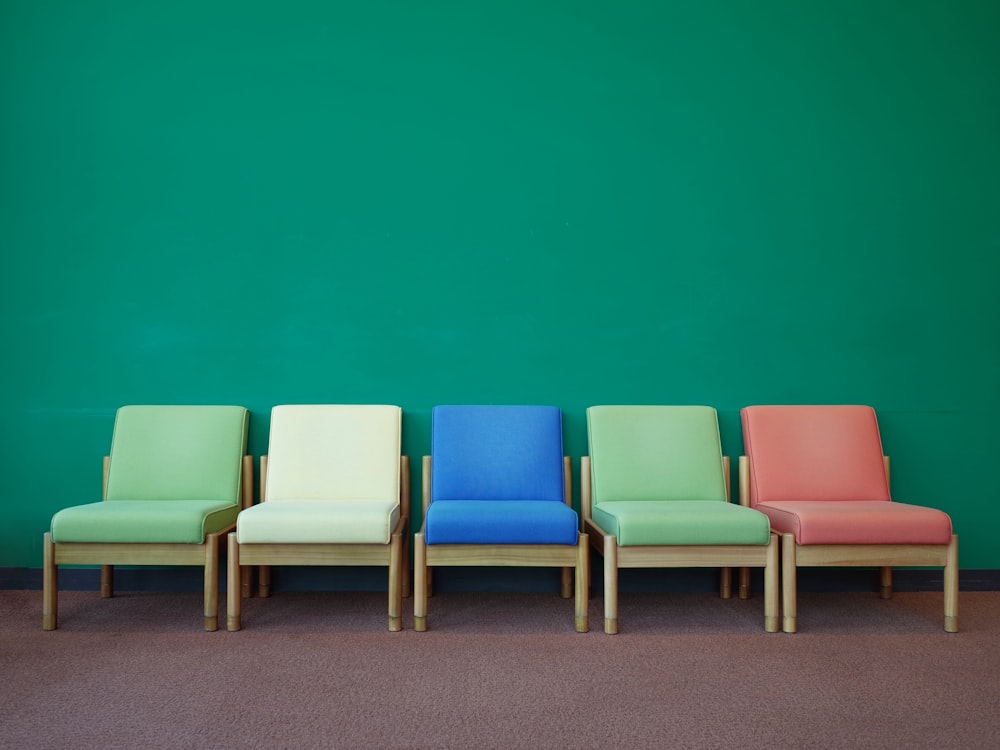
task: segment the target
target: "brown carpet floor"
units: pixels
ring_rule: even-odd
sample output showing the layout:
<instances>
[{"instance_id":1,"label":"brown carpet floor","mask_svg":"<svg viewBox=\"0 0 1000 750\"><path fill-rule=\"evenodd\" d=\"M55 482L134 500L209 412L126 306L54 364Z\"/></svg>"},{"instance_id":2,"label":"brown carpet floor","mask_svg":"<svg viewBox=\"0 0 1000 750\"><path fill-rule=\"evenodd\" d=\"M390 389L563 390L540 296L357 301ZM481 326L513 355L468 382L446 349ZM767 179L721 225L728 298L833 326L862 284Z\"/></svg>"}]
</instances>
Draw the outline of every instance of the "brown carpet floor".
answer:
<instances>
[{"instance_id":1,"label":"brown carpet floor","mask_svg":"<svg viewBox=\"0 0 1000 750\"><path fill-rule=\"evenodd\" d=\"M941 593L899 593L889 602L870 594L801 593L797 635L763 633L762 599L722 600L711 594L621 594L619 635L603 634L600 598L591 601L589 634L574 634L572 603L549 594L443 593L429 599L429 632L412 631L412 599L404 603L404 632L387 632L385 594L348 592L286 593L245 601L241 633L224 631L214 633L201 632L199 593L127 593L102 601L95 592L62 592L59 631L42 632L39 591L0 591L0 748L278 748L1000 748L1000 592L962 592L960 599L962 633L943 633Z\"/></svg>"}]
</instances>

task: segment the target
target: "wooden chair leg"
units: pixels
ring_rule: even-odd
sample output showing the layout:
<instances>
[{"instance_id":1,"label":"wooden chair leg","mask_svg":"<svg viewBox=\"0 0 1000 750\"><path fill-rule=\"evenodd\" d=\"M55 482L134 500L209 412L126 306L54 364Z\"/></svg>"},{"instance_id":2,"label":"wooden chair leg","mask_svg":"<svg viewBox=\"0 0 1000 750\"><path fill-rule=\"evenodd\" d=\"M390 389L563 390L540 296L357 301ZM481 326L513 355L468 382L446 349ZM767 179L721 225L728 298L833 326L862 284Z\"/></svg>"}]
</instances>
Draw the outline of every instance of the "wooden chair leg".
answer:
<instances>
[{"instance_id":1,"label":"wooden chair leg","mask_svg":"<svg viewBox=\"0 0 1000 750\"><path fill-rule=\"evenodd\" d=\"M731 598L732 594L732 569L729 567L722 567L720 570L720 598L727 599Z\"/></svg>"},{"instance_id":2,"label":"wooden chair leg","mask_svg":"<svg viewBox=\"0 0 1000 750\"><path fill-rule=\"evenodd\" d=\"M427 610L428 588L426 554L426 545L423 533L419 533L414 536L414 589L413 593L414 603L414 630L420 632L427 631Z\"/></svg>"},{"instance_id":3,"label":"wooden chair leg","mask_svg":"<svg viewBox=\"0 0 1000 750\"><path fill-rule=\"evenodd\" d=\"M240 566L240 584L241 598L247 599L252 597L253 593L253 568L249 566Z\"/></svg>"},{"instance_id":4,"label":"wooden chair leg","mask_svg":"<svg viewBox=\"0 0 1000 750\"><path fill-rule=\"evenodd\" d=\"M746 600L750 598L751 591L750 578L750 567L742 567L738 569L738 597L742 600Z\"/></svg>"},{"instance_id":5,"label":"wooden chair leg","mask_svg":"<svg viewBox=\"0 0 1000 750\"><path fill-rule=\"evenodd\" d=\"M408 525L404 528L402 542L403 540L401 566L402 571L401 596L408 599L411 595L411 581L410 558L410 538L409 529Z\"/></svg>"},{"instance_id":6,"label":"wooden chair leg","mask_svg":"<svg viewBox=\"0 0 1000 750\"><path fill-rule=\"evenodd\" d=\"M944 628L946 632L958 632L959 628L958 596L959 588L958 541L957 535L953 535L948 550L946 564L943 571L944 609Z\"/></svg>"},{"instance_id":7,"label":"wooden chair leg","mask_svg":"<svg viewBox=\"0 0 1000 750\"><path fill-rule=\"evenodd\" d=\"M271 567L266 565L261 565L258 569L258 594L260 598L267 598L270 596L271 580Z\"/></svg>"},{"instance_id":8,"label":"wooden chair leg","mask_svg":"<svg viewBox=\"0 0 1000 750\"><path fill-rule=\"evenodd\" d=\"M206 555L204 567L204 614L203 621L205 630L210 632L218 630L218 594L219 534L208 534L205 539Z\"/></svg>"},{"instance_id":9,"label":"wooden chair leg","mask_svg":"<svg viewBox=\"0 0 1000 750\"><path fill-rule=\"evenodd\" d=\"M766 562L764 570L764 596L765 632L778 632L780 628L779 617L779 552L777 536L772 534L768 545ZM749 573L749 568L742 568L741 577L744 570Z\"/></svg>"},{"instance_id":10,"label":"wooden chair leg","mask_svg":"<svg viewBox=\"0 0 1000 750\"><path fill-rule=\"evenodd\" d=\"M575 631L584 633L589 631L589 598L587 569L589 568L589 542L588 535L581 533L578 538L577 551L577 563L574 569L575 573Z\"/></svg>"},{"instance_id":11,"label":"wooden chair leg","mask_svg":"<svg viewBox=\"0 0 1000 750\"><path fill-rule=\"evenodd\" d=\"M114 567L111 565L101 565L101 575L100 594L102 598L111 598L114 594Z\"/></svg>"},{"instance_id":12,"label":"wooden chair leg","mask_svg":"<svg viewBox=\"0 0 1000 750\"><path fill-rule=\"evenodd\" d=\"M603 554L604 562L604 629L606 634L618 634L618 590L617 537L607 535L604 539L604 550Z\"/></svg>"},{"instance_id":13,"label":"wooden chair leg","mask_svg":"<svg viewBox=\"0 0 1000 750\"><path fill-rule=\"evenodd\" d=\"M390 551L388 593L389 600L388 604L389 630L393 632L401 631L402 627L402 538L400 534L393 534L390 541Z\"/></svg>"},{"instance_id":14,"label":"wooden chair leg","mask_svg":"<svg viewBox=\"0 0 1000 750\"><path fill-rule=\"evenodd\" d=\"M784 534L782 537L781 566L783 625L783 631L787 633L795 633L797 629L797 609L796 594L797 580L795 539L794 534Z\"/></svg>"},{"instance_id":15,"label":"wooden chair leg","mask_svg":"<svg viewBox=\"0 0 1000 750\"><path fill-rule=\"evenodd\" d=\"M888 600L892 598L893 589L893 585L892 581L893 573L891 566L882 566L880 569L880 598L884 600Z\"/></svg>"},{"instance_id":16,"label":"wooden chair leg","mask_svg":"<svg viewBox=\"0 0 1000 750\"><path fill-rule=\"evenodd\" d=\"M45 532L43 540L43 630L53 630L57 629L58 589L58 569L55 562L55 546L51 538L51 533Z\"/></svg>"},{"instance_id":17,"label":"wooden chair leg","mask_svg":"<svg viewBox=\"0 0 1000 750\"><path fill-rule=\"evenodd\" d=\"M241 627L241 603L244 593L242 583L243 573L250 568L245 569L239 565L239 548L235 531L227 535L228 542L227 567L227 630L231 632L239 631Z\"/></svg>"},{"instance_id":18,"label":"wooden chair leg","mask_svg":"<svg viewBox=\"0 0 1000 750\"><path fill-rule=\"evenodd\" d=\"M573 568L565 567L561 569L561 579L560 594L562 598L567 599L573 596L574 577L573 574L575 569Z\"/></svg>"}]
</instances>

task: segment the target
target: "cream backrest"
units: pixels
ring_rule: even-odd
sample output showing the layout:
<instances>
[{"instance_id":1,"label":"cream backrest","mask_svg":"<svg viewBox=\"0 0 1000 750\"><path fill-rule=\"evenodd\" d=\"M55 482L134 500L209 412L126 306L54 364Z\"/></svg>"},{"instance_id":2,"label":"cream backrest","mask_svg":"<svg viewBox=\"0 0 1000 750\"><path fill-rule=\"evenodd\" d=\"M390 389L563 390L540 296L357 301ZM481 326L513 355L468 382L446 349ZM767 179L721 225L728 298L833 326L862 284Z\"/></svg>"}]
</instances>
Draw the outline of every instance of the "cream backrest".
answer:
<instances>
[{"instance_id":1,"label":"cream backrest","mask_svg":"<svg viewBox=\"0 0 1000 750\"><path fill-rule=\"evenodd\" d=\"M388 405L282 405L273 407L271 415L265 490L265 501L300 500L399 500L401 438L401 408Z\"/></svg>"}]
</instances>

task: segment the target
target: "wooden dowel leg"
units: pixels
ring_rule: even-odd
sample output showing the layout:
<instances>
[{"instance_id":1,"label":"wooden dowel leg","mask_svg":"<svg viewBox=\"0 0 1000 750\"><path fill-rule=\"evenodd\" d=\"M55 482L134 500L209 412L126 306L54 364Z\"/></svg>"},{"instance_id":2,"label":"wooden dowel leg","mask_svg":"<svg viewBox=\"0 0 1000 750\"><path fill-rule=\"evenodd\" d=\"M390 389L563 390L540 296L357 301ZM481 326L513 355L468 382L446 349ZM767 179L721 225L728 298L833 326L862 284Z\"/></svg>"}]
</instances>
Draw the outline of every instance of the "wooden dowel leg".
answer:
<instances>
[{"instance_id":1,"label":"wooden dowel leg","mask_svg":"<svg viewBox=\"0 0 1000 750\"><path fill-rule=\"evenodd\" d=\"M750 567L740 567L738 570L738 593L739 599L744 600L749 599L751 594L750 575Z\"/></svg>"},{"instance_id":2,"label":"wooden dowel leg","mask_svg":"<svg viewBox=\"0 0 1000 750\"><path fill-rule=\"evenodd\" d=\"M617 551L617 537L607 535L604 539L604 617L605 621L604 628L606 634L616 634L618 630L618 593L617 586L618 574Z\"/></svg>"},{"instance_id":3,"label":"wooden dowel leg","mask_svg":"<svg viewBox=\"0 0 1000 750\"><path fill-rule=\"evenodd\" d=\"M402 537L398 533L393 535L390 541L390 553L388 591L388 615L389 621L388 626L390 631L395 632L402 630Z\"/></svg>"},{"instance_id":4,"label":"wooden dowel leg","mask_svg":"<svg viewBox=\"0 0 1000 750\"><path fill-rule=\"evenodd\" d=\"M575 573L575 631L583 633L589 631L589 598L587 570L589 566L589 542L588 535L581 533L578 538L577 563L574 569Z\"/></svg>"},{"instance_id":5,"label":"wooden dowel leg","mask_svg":"<svg viewBox=\"0 0 1000 750\"><path fill-rule=\"evenodd\" d=\"M114 594L114 567L111 565L101 565L100 597L105 598L111 598Z\"/></svg>"},{"instance_id":6,"label":"wooden dowel leg","mask_svg":"<svg viewBox=\"0 0 1000 750\"><path fill-rule=\"evenodd\" d=\"M419 533L414 536L414 589L413 593L414 603L414 630L420 632L426 631L427 627L426 611L427 607L428 589L426 555L426 546L423 534Z\"/></svg>"},{"instance_id":7,"label":"wooden dowel leg","mask_svg":"<svg viewBox=\"0 0 1000 750\"><path fill-rule=\"evenodd\" d=\"M958 632L959 628L958 594L959 588L958 541L957 535L953 535L948 551L946 563L943 574L944 578L943 584L944 594L944 611L945 617L944 628L946 632Z\"/></svg>"},{"instance_id":8,"label":"wooden dowel leg","mask_svg":"<svg viewBox=\"0 0 1000 750\"><path fill-rule=\"evenodd\" d=\"M573 582L574 578L573 573L575 568L563 567L561 570L561 579L560 594L562 598L567 599L573 596Z\"/></svg>"},{"instance_id":9,"label":"wooden dowel leg","mask_svg":"<svg viewBox=\"0 0 1000 750\"><path fill-rule=\"evenodd\" d=\"M779 617L779 556L778 539L776 535L772 534L768 545L766 563L764 571L764 596L765 632L778 632L780 628ZM741 569L741 576L744 569L749 573L749 568Z\"/></svg>"},{"instance_id":10,"label":"wooden dowel leg","mask_svg":"<svg viewBox=\"0 0 1000 750\"><path fill-rule=\"evenodd\" d=\"M797 580L795 538L793 534L782 534L781 566L783 625L783 631L787 633L795 633L797 629L797 609L796 594Z\"/></svg>"},{"instance_id":11,"label":"wooden dowel leg","mask_svg":"<svg viewBox=\"0 0 1000 750\"><path fill-rule=\"evenodd\" d=\"M235 531L227 535L228 542L227 559L227 630L231 632L239 631L241 627L241 603L244 592L242 584L243 574L247 569L239 565L239 548Z\"/></svg>"},{"instance_id":12,"label":"wooden dowel leg","mask_svg":"<svg viewBox=\"0 0 1000 750\"><path fill-rule=\"evenodd\" d=\"M880 598L884 600L888 600L892 598L893 582L892 584L893 575L892 566L882 566L880 569Z\"/></svg>"},{"instance_id":13,"label":"wooden dowel leg","mask_svg":"<svg viewBox=\"0 0 1000 750\"><path fill-rule=\"evenodd\" d=\"M43 630L53 630L57 629L58 591L58 569L55 562L55 547L50 532L45 532L43 540Z\"/></svg>"},{"instance_id":14,"label":"wooden dowel leg","mask_svg":"<svg viewBox=\"0 0 1000 750\"><path fill-rule=\"evenodd\" d=\"M260 598L267 598L270 596L271 580L271 567L267 565L261 565L258 569L258 594Z\"/></svg>"},{"instance_id":15,"label":"wooden dowel leg","mask_svg":"<svg viewBox=\"0 0 1000 750\"><path fill-rule=\"evenodd\" d=\"M732 594L732 571L730 567L722 567L720 570L720 598L727 599L731 598Z\"/></svg>"},{"instance_id":16,"label":"wooden dowel leg","mask_svg":"<svg viewBox=\"0 0 1000 750\"><path fill-rule=\"evenodd\" d=\"M210 632L218 630L218 577L219 549L218 544L219 534L207 534L206 539L206 555L204 567L204 614L203 621L205 630Z\"/></svg>"},{"instance_id":17,"label":"wooden dowel leg","mask_svg":"<svg viewBox=\"0 0 1000 750\"><path fill-rule=\"evenodd\" d=\"M410 547L408 526L405 525L403 535L403 544L401 566L402 570L402 574L401 594L403 598L409 598L411 595L411 580L410 557Z\"/></svg>"}]
</instances>

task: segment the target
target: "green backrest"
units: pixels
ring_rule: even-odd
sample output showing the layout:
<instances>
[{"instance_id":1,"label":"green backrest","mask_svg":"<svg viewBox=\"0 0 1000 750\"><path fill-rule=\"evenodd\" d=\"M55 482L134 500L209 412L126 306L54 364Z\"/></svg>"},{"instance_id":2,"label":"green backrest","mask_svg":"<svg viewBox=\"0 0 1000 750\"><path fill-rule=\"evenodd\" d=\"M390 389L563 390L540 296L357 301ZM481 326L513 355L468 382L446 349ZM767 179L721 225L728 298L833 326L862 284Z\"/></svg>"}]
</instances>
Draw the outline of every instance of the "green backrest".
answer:
<instances>
[{"instance_id":1,"label":"green backrest","mask_svg":"<svg viewBox=\"0 0 1000 750\"><path fill-rule=\"evenodd\" d=\"M587 410L589 450L591 463L592 501L596 506L603 502L629 500L684 500L727 501L717 414L714 408L702 406L628 406L594 406Z\"/></svg>"},{"instance_id":2,"label":"green backrest","mask_svg":"<svg viewBox=\"0 0 1000 750\"><path fill-rule=\"evenodd\" d=\"M168 406L126 406L119 409L116 417L110 457L106 500L199 500L240 502L241 464L247 443L249 413L246 408L234 406Z\"/></svg>"}]
</instances>

